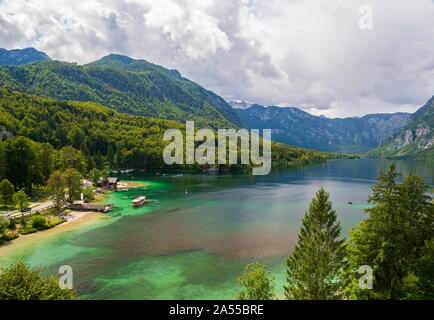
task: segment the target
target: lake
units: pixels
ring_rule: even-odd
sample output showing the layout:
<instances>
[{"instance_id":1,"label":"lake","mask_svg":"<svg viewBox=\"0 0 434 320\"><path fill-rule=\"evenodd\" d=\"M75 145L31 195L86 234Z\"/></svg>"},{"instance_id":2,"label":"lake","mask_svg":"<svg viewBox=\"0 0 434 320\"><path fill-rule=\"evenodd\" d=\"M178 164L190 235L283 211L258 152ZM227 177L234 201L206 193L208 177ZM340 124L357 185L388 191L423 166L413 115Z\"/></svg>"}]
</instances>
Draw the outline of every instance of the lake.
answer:
<instances>
[{"instance_id":1,"label":"lake","mask_svg":"<svg viewBox=\"0 0 434 320\"><path fill-rule=\"evenodd\" d=\"M47 273L55 273L61 265L70 265L74 272L74 286L84 299L230 299L236 297L238 278L247 263L258 261L267 265L276 280L276 292L282 296L285 279L285 260L296 239L301 220L312 198L320 187L324 187L330 194L341 223L343 236L347 237L350 228L366 217L364 209L368 207L367 199L379 170L386 170L391 161L381 160L334 160L327 163L276 170L267 176L252 176L245 173L230 174L194 173L159 175L153 173L141 174L134 172L134 180L148 183L147 188L129 192L108 194L104 202L113 203L119 208L109 214L114 218L105 220L93 218L92 222L71 230L40 237L37 241L0 259L3 264L18 256L34 266L45 265ZM434 186L434 163L396 160L397 169L404 174L411 172L421 175L429 185ZM143 194L156 201L143 207L132 209L131 199ZM132 179L127 176L120 176L125 179Z\"/></svg>"}]
</instances>

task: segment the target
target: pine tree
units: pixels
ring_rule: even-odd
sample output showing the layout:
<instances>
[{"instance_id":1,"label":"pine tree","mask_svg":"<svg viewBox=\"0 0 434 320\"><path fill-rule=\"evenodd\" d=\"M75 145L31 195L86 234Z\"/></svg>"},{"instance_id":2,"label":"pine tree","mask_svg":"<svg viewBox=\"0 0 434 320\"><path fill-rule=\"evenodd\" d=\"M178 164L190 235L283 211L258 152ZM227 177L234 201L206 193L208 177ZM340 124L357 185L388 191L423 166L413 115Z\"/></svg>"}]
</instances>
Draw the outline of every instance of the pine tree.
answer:
<instances>
[{"instance_id":1,"label":"pine tree","mask_svg":"<svg viewBox=\"0 0 434 320\"><path fill-rule=\"evenodd\" d=\"M329 199L329 195L322 187L316 194L316 198L313 199L302 221L302 225L297 243L287 260L287 286L285 286L285 295L287 299L306 300L323 300L342 299L346 297L345 289L347 285L346 279L343 275L347 267L346 250L345 240L340 238L341 228L340 224L337 220L337 216L336 211L332 209L332 203Z\"/></svg>"},{"instance_id":2,"label":"pine tree","mask_svg":"<svg viewBox=\"0 0 434 320\"><path fill-rule=\"evenodd\" d=\"M367 219L359 224L357 229L351 229L350 248L353 271L363 265L370 265L373 270L373 290L360 290L353 279L353 297L359 299L411 299L417 297L422 298L432 296L432 284L425 271L427 265L426 261L429 256L430 240L432 247L434 218L434 207L428 194L428 187L420 176L410 174L400 183L396 181L401 174L397 173L393 162L388 171L379 175L377 184L372 187L373 194L368 201L374 205L365 211L370 215Z\"/></svg>"}]
</instances>

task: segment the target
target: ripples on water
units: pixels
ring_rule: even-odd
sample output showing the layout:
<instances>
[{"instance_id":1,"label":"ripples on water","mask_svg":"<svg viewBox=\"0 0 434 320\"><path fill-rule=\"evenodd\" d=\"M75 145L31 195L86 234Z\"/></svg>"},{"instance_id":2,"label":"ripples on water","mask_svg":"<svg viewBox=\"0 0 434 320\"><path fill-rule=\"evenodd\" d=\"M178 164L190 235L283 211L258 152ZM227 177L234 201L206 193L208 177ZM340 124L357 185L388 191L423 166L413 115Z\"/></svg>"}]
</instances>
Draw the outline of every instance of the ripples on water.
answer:
<instances>
[{"instance_id":1,"label":"ripples on water","mask_svg":"<svg viewBox=\"0 0 434 320\"><path fill-rule=\"evenodd\" d=\"M130 198L141 193L160 202L137 209L131 208L131 199L122 200L126 193L113 193L108 195L107 202L112 202L120 208L112 213L113 220L99 220L89 228L58 235L16 254L34 265L47 265L48 271L55 272L61 264L67 264L73 266L75 286L85 298L104 299L215 299L235 298L238 277L247 263L258 260L266 264L276 278L278 293L282 295L282 286L285 280L285 258L296 240L301 219L316 191L323 186L330 194L343 228L343 235L347 237L349 228L365 218L363 209L367 207L366 200L379 170L386 170L390 162L379 160L337 160L322 164L274 171L268 176L256 177L245 174L185 174L181 177L146 175L139 178L152 184L144 190L129 193ZM433 185L434 169L433 164L397 161L397 168L405 174L411 172L422 175L429 184ZM190 193L185 194L186 187Z\"/></svg>"}]
</instances>

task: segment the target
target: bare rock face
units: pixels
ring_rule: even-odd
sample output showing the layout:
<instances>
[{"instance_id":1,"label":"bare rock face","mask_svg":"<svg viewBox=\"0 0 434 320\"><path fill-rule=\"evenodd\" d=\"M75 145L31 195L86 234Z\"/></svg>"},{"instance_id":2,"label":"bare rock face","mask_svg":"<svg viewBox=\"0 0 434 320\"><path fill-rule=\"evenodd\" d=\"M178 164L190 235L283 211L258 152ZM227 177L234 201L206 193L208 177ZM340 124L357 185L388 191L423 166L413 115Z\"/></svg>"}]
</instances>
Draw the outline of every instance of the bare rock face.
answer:
<instances>
[{"instance_id":1,"label":"bare rock face","mask_svg":"<svg viewBox=\"0 0 434 320\"><path fill-rule=\"evenodd\" d=\"M418 148L424 150L428 150L430 148L434 146L434 136L433 136L430 138L426 137L419 142L418 144Z\"/></svg>"},{"instance_id":2,"label":"bare rock face","mask_svg":"<svg viewBox=\"0 0 434 320\"><path fill-rule=\"evenodd\" d=\"M433 145L434 137L430 136L431 131L432 132L433 128L426 123L422 122L411 128L406 129L406 130L399 134L395 141L387 150L390 151L397 150L410 144L416 141L419 137L423 137L418 143L418 148L424 150L428 148Z\"/></svg>"},{"instance_id":3,"label":"bare rock face","mask_svg":"<svg viewBox=\"0 0 434 320\"><path fill-rule=\"evenodd\" d=\"M359 153L366 152L376 147L385 139L390 137L408 123L411 114L406 113L384 114L371 114L360 118L354 117L339 119L332 119L321 116L314 116L300 109L292 107L278 107L272 106L266 107L256 104L254 104L248 108L244 108L249 104L232 103L232 105L249 128L268 129L272 129L272 136L273 140L291 145L323 151L349 153Z\"/></svg>"},{"instance_id":4,"label":"bare rock face","mask_svg":"<svg viewBox=\"0 0 434 320\"><path fill-rule=\"evenodd\" d=\"M426 104L410 117L408 125L403 128L393 137L383 142L378 150L377 149L370 152L371 155L389 158L418 159L431 159L433 154L434 142L434 96Z\"/></svg>"}]
</instances>

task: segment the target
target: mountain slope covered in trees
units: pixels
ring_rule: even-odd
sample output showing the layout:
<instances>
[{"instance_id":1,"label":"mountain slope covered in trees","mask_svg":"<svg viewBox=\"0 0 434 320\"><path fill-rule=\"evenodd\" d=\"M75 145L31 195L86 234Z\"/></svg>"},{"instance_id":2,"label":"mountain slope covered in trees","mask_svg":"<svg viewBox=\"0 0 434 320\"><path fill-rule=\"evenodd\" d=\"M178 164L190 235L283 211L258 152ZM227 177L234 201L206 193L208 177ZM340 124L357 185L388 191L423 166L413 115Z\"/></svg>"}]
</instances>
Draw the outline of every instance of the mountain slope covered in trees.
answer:
<instances>
[{"instance_id":1,"label":"mountain slope covered in trees","mask_svg":"<svg viewBox=\"0 0 434 320\"><path fill-rule=\"evenodd\" d=\"M393 159L405 159L434 160L434 95L426 104L415 113L411 115L409 123L405 126L397 133L390 138L382 142L382 144L377 148L367 153L367 156L372 157L377 157Z\"/></svg>"},{"instance_id":2,"label":"mountain slope covered in trees","mask_svg":"<svg viewBox=\"0 0 434 320\"><path fill-rule=\"evenodd\" d=\"M181 77L177 71L171 71L149 63L143 60L136 61L124 56L110 55L92 64L83 66L72 63L53 61L46 61L20 66L0 66L0 87L54 99L96 102L121 112L131 114L183 122L190 120L196 121L197 126L214 128L241 127L245 126L243 122L232 108L220 97L193 82Z\"/></svg>"},{"instance_id":3,"label":"mountain slope covered in trees","mask_svg":"<svg viewBox=\"0 0 434 320\"><path fill-rule=\"evenodd\" d=\"M21 65L39 61L50 60L50 58L45 53L35 50L37 49L31 48L21 49L7 50L0 47L0 65Z\"/></svg>"},{"instance_id":4,"label":"mountain slope covered in trees","mask_svg":"<svg viewBox=\"0 0 434 320\"><path fill-rule=\"evenodd\" d=\"M166 165L163 160L163 151L168 142L163 142L163 133L170 128L185 130L185 125L177 122L124 114L95 103L86 102L64 101L42 98L5 89L0 89L0 149L0 179L6 177L18 187L31 188L32 184L43 184L53 170L71 165L84 174L94 168L102 169L108 165L113 168L200 169L208 166L192 165ZM325 153L274 143L272 150L273 165L283 165L292 162L307 162L341 157L336 154ZM222 168L232 169L245 168L241 165L221 165ZM27 178L17 177L21 174Z\"/></svg>"},{"instance_id":5,"label":"mountain slope covered in trees","mask_svg":"<svg viewBox=\"0 0 434 320\"><path fill-rule=\"evenodd\" d=\"M269 106L271 107L264 107L256 104L246 109L235 109L249 128L269 128L273 130L272 133L273 140L291 145L329 152L352 153L364 153L378 146L380 142L389 137L400 128L406 124L411 114L404 113L386 114L375 114L367 115L361 118L330 119L322 116L314 116L297 108L286 107L288 108Z\"/></svg>"}]
</instances>

